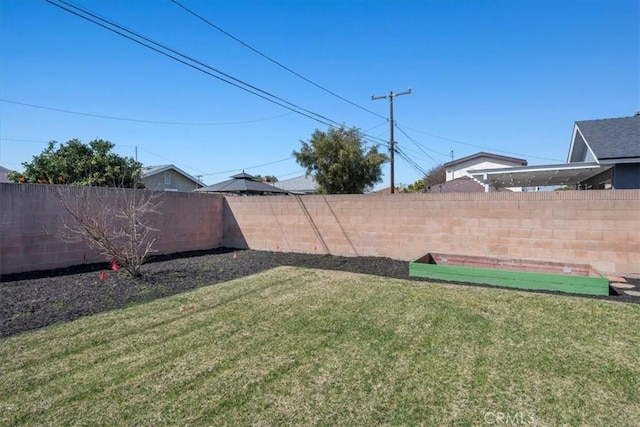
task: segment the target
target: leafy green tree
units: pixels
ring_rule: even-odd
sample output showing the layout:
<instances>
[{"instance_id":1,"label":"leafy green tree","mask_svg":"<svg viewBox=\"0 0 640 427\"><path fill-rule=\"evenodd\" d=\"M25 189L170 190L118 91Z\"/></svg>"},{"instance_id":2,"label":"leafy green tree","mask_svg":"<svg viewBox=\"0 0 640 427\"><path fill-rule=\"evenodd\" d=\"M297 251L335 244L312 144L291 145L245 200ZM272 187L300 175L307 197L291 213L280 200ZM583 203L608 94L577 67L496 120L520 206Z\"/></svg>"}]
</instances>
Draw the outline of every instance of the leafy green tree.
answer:
<instances>
[{"instance_id":1,"label":"leafy green tree","mask_svg":"<svg viewBox=\"0 0 640 427\"><path fill-rule=\"evenodd\" d=\"M402 189L402 192L409 193L421 192L423 190L424 186L424 178L418 180L413 183L406 186Z\"/></svg>"},{"instance_id":2,"label":"leafy green tree","mask_svg":"<svg viewBox=\"0 0 640 427\"><path fill-rule=\"evenodd\" d=\"M302 145L300 152L293 151L293 154L299 164L306 168L307 174L314 173L318 186L318 192L326 194L360 194L370 189L377 183L382 180L382 165L387 159L386 155L378 152L377 147L372 147L366 150L365 143L358 129L354 128L348 129L344 127L332 128L325 132L317 130L313 133L309 141L301 141Z\"/></svg>"},{"instance_id":3,"label":"leafy green tree","mask_svg":"<svg viewBox=\"0 0 640 427\"><path fill-rule=\"evenodd\" d=\"M559 187L554 189L554 191L562 191L575 190L576 188L576 186L574 185L567 185L565 186Z\"/></svg>"},{"instance_id":4,"label":"leafy green tree","mask_svg":"<svg viewBox=\"0 0 640 427\"><path fill-rule=\"evenodd\" d=\"M26 171L21 174L15 171L8 174L8 178L16 182L112 187L140 187L140 178L141 164L130 157L123 157L111 152L115 145L108 141L97 139L85 144L74 138L65 144L61 144L56 149L57 141L51 141L46 149L39 156L34 156L32 161L23 163Z\"/></svg>"},{"instance_id":5,"label":"leafy green tree","mask_svg":"<svg viewBox=\"0 0 640 427\"><path fill-rule=\"evenodd\" d=\"M423 192L427 188L439 184L446 182L446 171L443 165L439 164L431 168L423 178L418 180L411 184L402 187L400 191L404 193L408 193Z\"/></svg>"},{"instance_id":6,"label":"leafy green tree","mask_svg":"<svg viewBox=\"0 0 640 427\"><path fill-rule=\"evenodd\" d=\"M274 183L278 182L278 180L276 176L270 175L265 175L264 177L260 175L255 175L254 177L254 181L261 182L262 182L265 180L269 183Z\"/></svg>"}]
</instances>

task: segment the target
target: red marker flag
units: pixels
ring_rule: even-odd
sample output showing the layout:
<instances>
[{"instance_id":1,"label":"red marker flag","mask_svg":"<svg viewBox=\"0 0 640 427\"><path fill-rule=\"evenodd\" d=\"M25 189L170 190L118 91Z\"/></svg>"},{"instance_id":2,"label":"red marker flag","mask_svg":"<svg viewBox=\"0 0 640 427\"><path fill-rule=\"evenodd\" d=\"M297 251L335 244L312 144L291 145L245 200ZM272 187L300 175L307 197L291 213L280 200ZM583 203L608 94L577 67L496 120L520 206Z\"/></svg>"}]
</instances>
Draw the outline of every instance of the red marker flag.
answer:
<instances>
[{"instance_id":1,"label":"red marker flag","mask_svg":"<svg viewBox=\"0 0 640 427\"><path fill-rule=\"evenodd\" d=\"M114 271L118 271L119 267L117 263L115 262L114 262L111 267L112 270Z\"/></svg>"},{"instance_id":2,"label":"red marker flag","mask_svg":"<svg viewBox=\"0 0 640 427\"><path fill-rule=\"evenodd\" d=\"M104 271L102 271L100 275L100 280L105 281L106 279L106 272Z\"/></svg>"}]
</instances>

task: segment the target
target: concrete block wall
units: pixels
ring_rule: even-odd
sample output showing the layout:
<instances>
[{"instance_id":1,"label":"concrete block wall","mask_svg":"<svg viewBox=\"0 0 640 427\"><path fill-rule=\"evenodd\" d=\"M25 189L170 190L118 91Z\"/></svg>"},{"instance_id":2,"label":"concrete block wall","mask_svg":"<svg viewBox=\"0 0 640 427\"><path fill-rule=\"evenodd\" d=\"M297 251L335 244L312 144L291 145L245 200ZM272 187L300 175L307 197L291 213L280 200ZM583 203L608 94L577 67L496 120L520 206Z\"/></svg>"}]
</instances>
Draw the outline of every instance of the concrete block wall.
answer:
<instances>
[{"instance_id":1,"label":"concrete block wall","mask_svg":"<svg viewBox=\"0 0 640 427\"><path fill-rule=\"evenodd\" d=\"M66 243L59 238L59 232L67 214L62 207L59 200L51 193L51 186L47 185L0 183L0 274L5 274L65 267L86 263L107 261L98 251L91 249L84 243ZM174 192L159 192L159 215L154 215L153 227L160 230L154 248L162 254L214 248L220 246L222 239L222 229L223 197L218 195ZM65 193L65 199L72 203L82 189L71 187L56 187ZM117 190L105 188L89 188L88 191L98 192L107 200L115 200Z\"/></svg>"},{"instance_id":2,"label":"concrete block wall","mask_svg":"<svg viewBox=\"0 0 640 427\"><path fill-rule=\"evenodd\" d=\"M381 256L404 260L415 259L428 252L435 252L575 263L588 263L609 274L640 274L640 190L603 190L524 193L450 193L426 194L295 196L259 197L227 197L224 209L223 246L267 250L357 256L362 255Z\"/></svg>"}]
</instances>

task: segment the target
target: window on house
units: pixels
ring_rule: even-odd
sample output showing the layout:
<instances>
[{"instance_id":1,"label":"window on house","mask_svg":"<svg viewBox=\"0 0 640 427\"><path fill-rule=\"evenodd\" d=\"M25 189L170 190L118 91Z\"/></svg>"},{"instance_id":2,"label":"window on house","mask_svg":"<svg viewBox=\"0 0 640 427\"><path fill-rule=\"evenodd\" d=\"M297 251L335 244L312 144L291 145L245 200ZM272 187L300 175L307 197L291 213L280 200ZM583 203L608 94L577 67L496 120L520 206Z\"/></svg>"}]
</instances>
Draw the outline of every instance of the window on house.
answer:
<instances>
[{"instance_id":1,"label":"window on house","mask_svg":"<svg viewBox=\"0 0 640 427\"><path fill-rule=\"evenodd\" d=\"M167 185L171 185L171 176L170 172L164 172L164 184Z\"/></svg>"}]
</instances>

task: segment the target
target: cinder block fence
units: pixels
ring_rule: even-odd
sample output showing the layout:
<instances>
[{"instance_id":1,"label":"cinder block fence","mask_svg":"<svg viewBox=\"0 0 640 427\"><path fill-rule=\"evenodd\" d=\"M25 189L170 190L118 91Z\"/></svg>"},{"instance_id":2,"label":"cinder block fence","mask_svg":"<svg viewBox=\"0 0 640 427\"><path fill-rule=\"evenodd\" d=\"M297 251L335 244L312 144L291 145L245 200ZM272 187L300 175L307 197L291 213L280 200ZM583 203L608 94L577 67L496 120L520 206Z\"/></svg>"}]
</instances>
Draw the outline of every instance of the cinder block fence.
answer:
<instances>
[{"instance_id":1,"label":"cinder block fence","mask_svg":"<svg viewBox=\"0 0 640 427\"><path fill-rule=\"evenodd\" d=\"M424 194L249 197L227 197L224 211L223 246L355 256L362 255L380 256L403 260L415 259L428 252L435 252L590 264L607 273L640 274L640 190L569 191L524 193L450 193Z\"/></svg>"},{"instance_id":2,"label":"cinder block fence","mask_svg":"<svg viewBox=\"0 0 640 427\"><path fill-rule=\"evenodd\" d=\"M640 190L603 190L526 193L450 193L428 194L233 197L191 193L162 193L162 204L154 225L161 231L156 247L161 254L223 246L279 251L356 256L380 256L403 260L413 260L428 252L435 252L591 264L604 272L627 275L640 273ZM0 184L0 274L46 269L105 260L81 243L63 243L56 234L65 213L47 185ZM68 188L69 197L78 189Z\"/></svg>"},{"instance_id":3,"label":"cinder block fence","mask_svg":"<svg viewBox=\"0 0 640 427\"><path fill-rule=\"evenodd\" d=\"M11 184L1 183L0 188L0 274L5 274L63 267L85 263L108 261L83 243L66 243L59 238L59 232L66 214L60 202L53 194L50 186L31 184ZM219 247L222 241L222 215L224 198L218 195L174 192L160 193L159 215L153 215L153 227L159 230L155 247L159 253L170 253ZM115 199L117 190L106 188L88 188L107 201ZM56 187L61 190L66 200L72 204L80 189L76 187Z\"/></svg>"}]
</instances>

